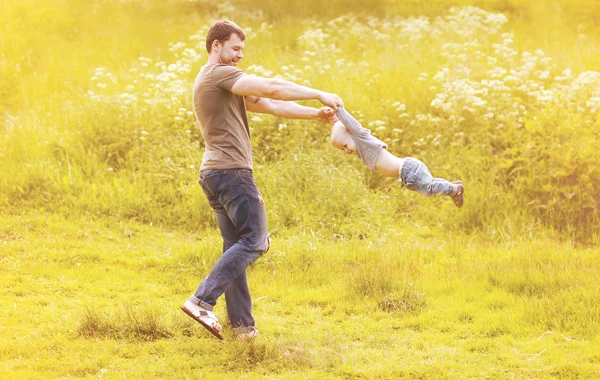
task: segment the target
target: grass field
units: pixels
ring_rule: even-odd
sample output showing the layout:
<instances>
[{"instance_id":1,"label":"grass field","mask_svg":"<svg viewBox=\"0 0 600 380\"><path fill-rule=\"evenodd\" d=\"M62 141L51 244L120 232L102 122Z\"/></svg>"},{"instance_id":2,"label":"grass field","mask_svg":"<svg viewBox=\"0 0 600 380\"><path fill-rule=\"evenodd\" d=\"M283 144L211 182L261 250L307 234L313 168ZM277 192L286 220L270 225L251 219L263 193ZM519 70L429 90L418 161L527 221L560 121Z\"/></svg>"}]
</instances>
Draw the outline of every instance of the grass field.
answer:
<instances>
[{"instance_id":1,"label":"grass field","mask_svg":"<svg viewBox=\"0 0 600 380\"><path fill-rule=\"evenodd\" d=\"M251 343L235 342L227 329L225 342L215 340L177 308L218 255L219 235L214 230L199 234L166 230L110 219L95 221L32 214L3 219L3 263L2 289L2 378L70 377L162 377L174 378L271 376L297 378L396 378L400 377L447 378L594 378L599 372L598 332L600 328L597 252L537 238L491 245L474 237L439 234L430 228L390 231L374 240L327 240L296 234L279 238L272 253L257 262L249 271L255 311L262 335ZM220 303L216 313L226 317Z\"/></svg>"},{"instance_id":2,"label":"grass field","mask_svg":"<svg viewBox=\"0 0 600 380\"><path fill-rule=\"evenodd\" d=\"M0 0L0 357L0 378L532 378L600 378L600 150L600 7L594 0L489 0L383 1L379 2L239 0L217 3L205 1ZM328 146L329 126L250 114L256 181L265 199L273 249L249 268L249 279L260 336L251 342L235 342L221 300L215 310L225 325L225 341L219 342L178 309L219 257L221 242L210 207L196 182L203 144L191 110L191 83L207 57L202 43L212 20L223 18L235 20L249 34L241 68L256 75L277 76L339 94L351 111L398 155L419 157L440 177L461 178L466 185L465 207L457 211L448 199L426 199L364 168L359 161Z\"/></svg>"}]
</instances>

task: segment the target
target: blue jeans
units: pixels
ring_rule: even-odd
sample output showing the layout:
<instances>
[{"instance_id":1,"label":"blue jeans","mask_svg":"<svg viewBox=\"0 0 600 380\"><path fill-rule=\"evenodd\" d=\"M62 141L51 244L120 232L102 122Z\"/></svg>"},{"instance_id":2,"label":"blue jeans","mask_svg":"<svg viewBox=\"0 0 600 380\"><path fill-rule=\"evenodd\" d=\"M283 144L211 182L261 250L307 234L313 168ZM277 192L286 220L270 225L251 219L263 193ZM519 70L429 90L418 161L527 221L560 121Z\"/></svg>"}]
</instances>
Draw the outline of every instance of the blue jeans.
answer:
<instances>
[{"instance_id":1,"label":"blue jeans","mask_svg":"<svg viewBox=\"0 0 600 380\"><path fill-rule=\"evenodd\" d=\"M200 174L200 183L209 203L214 210L223 241L223 253L206 278L201 282L194 295L190 297L190 301L208 310L212 310L221 294L225 294L227 310L230 322L236 332L246 332L256 325L252 313L252 303L249 292L245 269L269 249L266 213L263 201L250 169L226 169L224 170L203 170Z\"/></svg>"},{"instance_id":2,"label":"blue jeans","mask_svg":"<svg viewBox=\"0 0 600 380\"><path fill-rule=\"evenodd\" d=\"M424 163L417 159L408 156L405 160L401 170L400 176L403 183L407 189L415 191L427 196L444 195L449 195L452 193L453 187L451 183L444 179L438 178L433 178L429 170Z\"/></svg>"}]
</instances>

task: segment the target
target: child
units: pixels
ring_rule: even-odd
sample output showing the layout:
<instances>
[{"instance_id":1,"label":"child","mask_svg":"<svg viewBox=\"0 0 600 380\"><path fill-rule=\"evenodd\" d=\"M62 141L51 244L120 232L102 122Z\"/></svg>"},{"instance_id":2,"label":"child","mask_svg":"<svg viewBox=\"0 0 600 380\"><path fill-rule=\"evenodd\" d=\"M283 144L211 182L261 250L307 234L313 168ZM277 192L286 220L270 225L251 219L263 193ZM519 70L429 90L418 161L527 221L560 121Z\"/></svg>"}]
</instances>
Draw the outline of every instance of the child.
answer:
<instances>
[{"instance_id":1,"label":"child","mask_svg":"<svg viewBox=\"0 0 600 380\"><path fill-rule=\"evenodd\" d=\"M433 178L427 167L419 160L411 157L401 158L394 155L387 150L388 145L371 135L371 131L365 128L342 107L338 107L337 115L331 108L324 111L333 124L331 138L332 145L348 154L357 153L364 164L383 175L390 177L399 177L404 185L410 190L416 191L427 196L442 195L450 196L456 206L460 208L463 204L464 187L459 179L451 183L442 178Z\"/></svg>"}]
</instances>

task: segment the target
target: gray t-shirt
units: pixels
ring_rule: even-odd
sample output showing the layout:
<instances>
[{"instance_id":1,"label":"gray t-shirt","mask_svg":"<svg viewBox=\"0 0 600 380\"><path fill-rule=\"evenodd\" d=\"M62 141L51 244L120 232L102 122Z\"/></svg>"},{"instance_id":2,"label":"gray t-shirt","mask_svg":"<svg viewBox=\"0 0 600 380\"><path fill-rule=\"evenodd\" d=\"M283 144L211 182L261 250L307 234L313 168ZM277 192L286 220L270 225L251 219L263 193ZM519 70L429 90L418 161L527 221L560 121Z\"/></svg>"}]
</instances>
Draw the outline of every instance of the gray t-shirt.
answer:
<instances>
[{"instance_id":1,"label":"gray t-shirt","mask_svg":"<svg viewBox=\"0 0 600 380\"><path fill-rule=\"evenodd\" d=\"M370 130L365 128L351 115L342 107L338 107L337 116L340 121L350 133L356 147L358 155L362 162L374 171L380 150L387 147L387 145L372 135Z\"/></svg>"}]
</instances>

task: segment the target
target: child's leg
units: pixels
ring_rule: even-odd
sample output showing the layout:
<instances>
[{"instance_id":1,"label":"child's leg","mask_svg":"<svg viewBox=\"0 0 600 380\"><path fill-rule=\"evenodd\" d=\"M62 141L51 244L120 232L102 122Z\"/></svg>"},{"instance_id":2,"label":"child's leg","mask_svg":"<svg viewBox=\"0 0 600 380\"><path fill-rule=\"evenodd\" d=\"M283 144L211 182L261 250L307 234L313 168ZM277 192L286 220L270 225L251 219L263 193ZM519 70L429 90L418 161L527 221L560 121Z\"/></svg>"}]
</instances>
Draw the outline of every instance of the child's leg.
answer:
<instances>
[{"instance_id":1,"label":"child's leg","mask_svg":"<svg viewBox=\"0 0 600 380\"><path fill-rule=\"evenodd\" d=\"M454 185L442 178L433 178L428 168L420 160L410 157L406 157L400 173L400 177L404 185L410 190L416 191L427 196L444 195L452 195L454 189Z\"/></svg>"}]
</instances>

